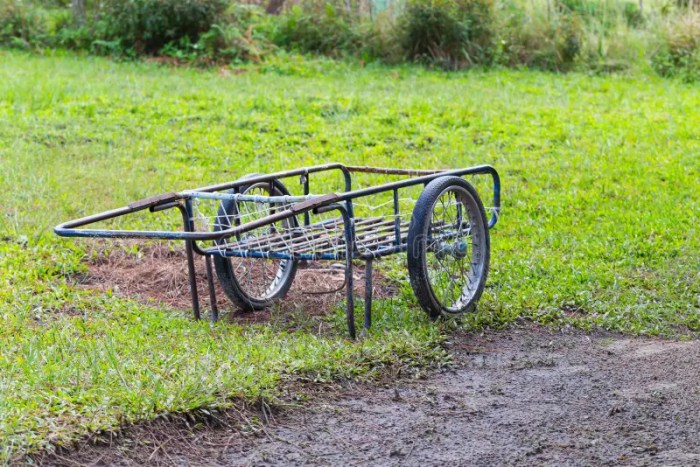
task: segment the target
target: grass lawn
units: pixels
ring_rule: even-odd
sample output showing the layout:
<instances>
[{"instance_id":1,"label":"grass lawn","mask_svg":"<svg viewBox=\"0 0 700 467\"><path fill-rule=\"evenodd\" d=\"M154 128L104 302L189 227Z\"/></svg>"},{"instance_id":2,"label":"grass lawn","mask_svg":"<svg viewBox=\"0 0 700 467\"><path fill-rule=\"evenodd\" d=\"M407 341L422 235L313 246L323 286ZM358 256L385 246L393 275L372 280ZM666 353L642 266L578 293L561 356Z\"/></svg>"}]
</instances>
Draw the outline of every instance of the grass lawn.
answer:
<instances>
[{"instance_id":1,"label":"grass lawn","mask_svg":"<svg viewBox=\"0 0 700 467\"><path fill-rule=\"evenodd\" d=\"M158 413L222 406L243 399L274 398L287 380L301 377L325 381L350 377L369 377L385 365L418 366L448 359L439 346L453 325L431 325L405 289L399 299L377 303L374 332L359 344L346 341L341 313L329 318L334 331L323 336L271 327L197 323L178 311L145 307L133 301L73 288L68 277L84 270L83 258L90 244L55 237L50 229L60 221L122 205L148 195L224 181L241 175L332 161L354 164L430 168L491 164L501 171L504 189L502 218L492 235L492 271L478 313L463 320L459 326L498 326L523 316L539 322L602 328L631 333L697 337L700 330L700 112L700 88L645 75L619 76L556 75L522 71L444 73L412 68L362 68L320 61L283 61L235 72L200 71L68 56L44 57L0 51L0 383L0 462L55 444L65 444L88 433L154 417Z\"/></svg>"}]
</instances>

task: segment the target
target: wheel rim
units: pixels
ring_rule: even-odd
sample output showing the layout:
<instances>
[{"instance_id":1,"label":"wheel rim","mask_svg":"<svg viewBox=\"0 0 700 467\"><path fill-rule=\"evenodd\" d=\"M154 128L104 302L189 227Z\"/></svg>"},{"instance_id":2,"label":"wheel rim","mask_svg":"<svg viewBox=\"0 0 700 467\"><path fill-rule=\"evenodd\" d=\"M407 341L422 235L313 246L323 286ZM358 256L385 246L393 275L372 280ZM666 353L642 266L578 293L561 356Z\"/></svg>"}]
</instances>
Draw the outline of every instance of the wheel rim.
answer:
<instances>
[{"instance_id":1,"label":"wheel rim","mask_svg":"<svg viewBox=\"0 0 700 467\"><path fill-rule=\"evenodd\" d=\"M463 186L451 186L443 190L432 205L431 220L426 229L426 247L423 251L428 279L433 297L446 313L462 313L469 305L479 289L479 285L483 278L486 243L486 233L481 211L475 199Z\"/></svg>"},{"instance_id":2,"label":"wheel rim","mask_svg":"<svg viewBox=\"0 0 700 467\"><path fill-rule=\"evenodd\" d=\"M241 291L250 299L263 302L275 298L285 284L293 269L291 260L280 259L229 257L228 261L233 275ZM247 223L266 216L275 208L268 203L246 201L234 203L232 216L227 220L242 223ZM272 233L290 229L294 226L289 218L285 220L266 225L243 234L238 238L239 242L244 241L250 245L250 249L254 249L259 238ZM247 188L241 194L267 196L271 195L269 183L258 183Z\"/></svg>"}]
</instances>

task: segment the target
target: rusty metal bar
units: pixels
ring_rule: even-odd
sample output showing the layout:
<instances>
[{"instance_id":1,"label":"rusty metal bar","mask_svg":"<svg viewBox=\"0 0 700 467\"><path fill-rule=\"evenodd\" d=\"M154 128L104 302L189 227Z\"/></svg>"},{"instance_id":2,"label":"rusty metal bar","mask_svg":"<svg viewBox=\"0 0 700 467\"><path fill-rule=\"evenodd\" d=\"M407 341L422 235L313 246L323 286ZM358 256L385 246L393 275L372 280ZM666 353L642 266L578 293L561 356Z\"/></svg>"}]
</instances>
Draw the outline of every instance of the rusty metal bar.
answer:
<instances>
[{"instance_id":1,"label":"rusty metal bar","mask_svg":"<svg viewBox=\"0 0 700 467\"><path fill-rule=\"evenodd\" d=\"M352 199L421 184L426 184L440 176L461 176L473 174L490 174L494 181L494 211L489 222L489 229L497 222L500 205L500 179L497 172L489 165L480 166L443 172L439 172L368 188L345 192L333 197L331 193L327 199L323 196L311 202L303 202L303 210L298 207L281 211L242 225L215 232L181 232L75 229L102 220L106 220L145 209L155 207L153 197L141 203L137 202L129 206L67 222L59 225L53 230L59 235L77 237L137 238L154 238L170 240L180 239L197 241L204 240L218 240L249 231L323 206L343 202L349 216L353 219ZM330 168L340 168L346 176L346 188L351 187L350 172L344 165L330 165L298 170L251 178L226 184L202 188L197 191L214 191L262 181L268 181L275 177L292 176L313 171L330 170ZM178 199L169 194L164 198L168 204ZM402 170L400 169L383 169L387 170Z\"/></svg>"},{"instance_id":2,"label":"rusty metal bar","mask_svg":"<svg viewBox=\"0 0 700 467\"><path fill-rule=\"evenodd\" d=\"M413 176L430 175L449 171L450 169L419 170L392 168L384 168L368 166L346 166L347 170L353 173L368 173L373 174L396 175L406 175Z\"/></svg>"}]
</instances>

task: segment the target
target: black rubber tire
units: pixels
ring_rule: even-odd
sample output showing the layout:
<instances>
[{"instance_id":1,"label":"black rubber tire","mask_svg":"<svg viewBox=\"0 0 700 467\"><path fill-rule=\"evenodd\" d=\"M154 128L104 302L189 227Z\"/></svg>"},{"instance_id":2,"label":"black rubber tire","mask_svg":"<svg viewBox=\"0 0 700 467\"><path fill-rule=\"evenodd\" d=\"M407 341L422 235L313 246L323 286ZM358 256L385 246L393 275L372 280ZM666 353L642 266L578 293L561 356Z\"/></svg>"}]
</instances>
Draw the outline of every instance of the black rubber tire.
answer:
<instances>
[{"instance_id":1,"label":"black rubber tire","mask_svg":"<svg viewBox=\"0 0 700 467\"><path fill-rule=\"evenodd\" d=\"M489 268L490 254L490 236L484 207L474 187L464 179L454 176L436 178L426 186L414 207L407 237L407 260L410 283L420 305L434 321L443 314L452 315L470 312L475 309L476 304L483 292ZM437 254L428 252L428 234L432 221L434 207L440 197L451 189L460 191L469 205L470 232L474 231L479 235L477 248L472 244L471 266L476 261L478 274L476 287L468 301L459 310L451 310L440 301L433 290L428 273L428 254ZM470 275L474 269L470 269Z\"/></svg>"},{"instance_id":2,"label":"black rubber tire","mask_svg":"<svg viewBox=\"0 0 700 467\"><path fill-rule=\"evenodd\" d=\"M230 258L214 255L213 260L216 273L222 288L227 297L239 308L243 311L258 311L269 307L276 301L283 298L291 286L297 270L297 260L287 260L286 268L290 268L283 282L272 296L262 299L250 296L240 285L235 275L233 266ZM221 203L217 216L217 220L214 232L228 227L230 216L237 209L235 200L226 200ZM273 196L281 196L290 194L286 187L279 180L273 180ZM239 193L245 193L254 185L244 185L239 188ZM292 227L297 227L298 223L296 217L291 217ZM260 175L258 174L248 174L240 180Z\"/></svg>"}]
</instances>

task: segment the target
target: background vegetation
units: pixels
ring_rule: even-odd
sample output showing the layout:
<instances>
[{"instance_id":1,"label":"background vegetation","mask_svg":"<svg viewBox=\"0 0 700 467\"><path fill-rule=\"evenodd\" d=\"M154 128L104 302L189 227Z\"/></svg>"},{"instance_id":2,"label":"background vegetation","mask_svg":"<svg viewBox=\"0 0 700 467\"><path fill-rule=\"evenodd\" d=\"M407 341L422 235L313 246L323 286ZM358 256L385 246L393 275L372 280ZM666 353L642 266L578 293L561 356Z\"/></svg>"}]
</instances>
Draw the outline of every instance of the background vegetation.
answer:
<instances>
[{"instance_id":1,"label":"background vegetation","mask_svg":"<svg viewBox=\"0 0 700 467\"><path fill-rule=\"evenodd\" d=\"M124 57L147 55L169 56L178 61L208 64L267 60L281 50L391 63L413 61L449 69L479 66L525 67L561 71L576 69L598 72L651 67L663 76L678 76L689 82L700 78L700 3L692 0L272 0L259 4L227 0L0 0L0 44L18 48L68 48Z\"/></svg>"},{"instance_id":2,"label":"background vegetation","mask_svg":"<svg viewBox=\"0 0 700 467\"><path fill-rule=\"evenodd\" d=\"M367 66L294 56L241 67L238 73L164 67L142 62L117 63L103 58L0 51L0 358L0 462L14 459L31 450L69 444L85 435L173 412L186 412L279 397L298 380L324 382L348 378L366 378L390 368L414 371L423 364L449 361L442 345L454 325L465 329L500 326L521 319L558 326L594 327L637 334L696 337L700 334L700 193L696 187L700 171L700 88L647 74L597 76L506 70L451 73L410 66ZM405 276L405 265L382 262L401 289L398 298L376 302L373 333L358 343L346 342L342 314L311 320L304 311L278 317L271 325L239 325L225 320L214 326L193 322L187 313L144 305L112 293L91 292L74 285L96 243L55 237L50 229L60 221L119 206L149 195L221 182L253 172L265 172L335 160L350 164L431 168L493 164L503 174L503 214L492 236L492 270L477 313L460 322L429 323L415 303ZM137 259L144 251L134 247L125 252Z\"/></svg>"}]
</instances>

